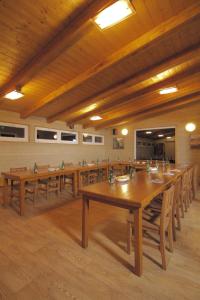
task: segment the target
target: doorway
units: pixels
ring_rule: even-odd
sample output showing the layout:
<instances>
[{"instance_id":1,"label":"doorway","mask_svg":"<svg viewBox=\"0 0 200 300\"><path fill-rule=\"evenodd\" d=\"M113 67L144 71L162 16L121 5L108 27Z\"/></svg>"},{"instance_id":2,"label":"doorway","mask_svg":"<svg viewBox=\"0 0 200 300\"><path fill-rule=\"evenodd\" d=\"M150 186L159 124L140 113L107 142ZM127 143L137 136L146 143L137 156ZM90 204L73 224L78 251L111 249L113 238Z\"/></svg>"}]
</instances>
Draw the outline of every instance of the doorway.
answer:
<instances>
[{"instance_id":1,"label":"doorway","mask_svg":"<svg viewBox=\"0 0 200 300\"><path fill-rule=\"evenodd\" d=\"M175 127L171 127L167 128L157 128L137 129L135 132L135 137L134 141L135 145L135 159L140 160L169 160L171 164L172 163L175 163Z\"/></svg>"}]
</instances>

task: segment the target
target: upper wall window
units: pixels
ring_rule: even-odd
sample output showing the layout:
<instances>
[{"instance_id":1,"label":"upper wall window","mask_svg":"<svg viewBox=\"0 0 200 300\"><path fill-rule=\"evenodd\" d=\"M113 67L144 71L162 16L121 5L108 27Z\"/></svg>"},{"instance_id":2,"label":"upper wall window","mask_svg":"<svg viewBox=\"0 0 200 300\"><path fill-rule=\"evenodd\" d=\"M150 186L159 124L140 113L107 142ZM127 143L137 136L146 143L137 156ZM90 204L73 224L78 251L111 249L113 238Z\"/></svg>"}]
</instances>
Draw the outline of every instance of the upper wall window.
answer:
<instances>
[{"instance_id":1,"label":"upper wall window","mask_svg":"<svg viewBox=\"0 0 200 300\"><path fill-rule=\"evenodd\" d=\"M84 133L82 135L83 144L93 144L94 142L94 136L92 134Z\"/></svg>"},{"instance_id":2,"label":"upper wall window","mask_svg":"<svg viewBox=\"0 0 200 300\"><path fill-rule=\"evenodd\" d=\"M95 145L93 144L100 145L104 145L104 136L102 135L98 135L86 133L83 133L82 136L83 144L90 144Z\"/></svg>"},{"instance_id":3,"label":"upper wall window","mask_svg":"<svg viewBox=\"0 0 200 300\"><path fill-rule=\"evenodd\" d=\"M12 141L27 142L28 140L28 126L9 123L4 123L0 122L0 141Z\"/></svg>"},{"instance_id":4,"label":"upper wall window","mask_svg":"<svg viewBox=\"0 0 200 300\"><path fill-rule=\"evenodd\" d=\"M57 143L58 141L59 136L59 132L57 130L45 128L37 128L36 126L35 131L35 140L36 142L47 143Z\"/></svg>"},{"instance_id":5,"label":"upper wall window","mask_svg":"<svg viewBox=\"0 0 200 300\"><path fill-rule=\"evenodd\" d=\"M61 143L74 144L78 144L78 133L76 132L65 131L61 131L60 134L60 141Z\"/></svg>"},{"instance_id":6,"label":"upper wall window","mask_svg":"<svg viewBox=\"0 0 200 300\"><path fill-rule=\"evenodd\" d=\"M95 135L94 138L94 143L100 145L104 145L104 136L100 135Z\"/></svg>"}]
</instances>

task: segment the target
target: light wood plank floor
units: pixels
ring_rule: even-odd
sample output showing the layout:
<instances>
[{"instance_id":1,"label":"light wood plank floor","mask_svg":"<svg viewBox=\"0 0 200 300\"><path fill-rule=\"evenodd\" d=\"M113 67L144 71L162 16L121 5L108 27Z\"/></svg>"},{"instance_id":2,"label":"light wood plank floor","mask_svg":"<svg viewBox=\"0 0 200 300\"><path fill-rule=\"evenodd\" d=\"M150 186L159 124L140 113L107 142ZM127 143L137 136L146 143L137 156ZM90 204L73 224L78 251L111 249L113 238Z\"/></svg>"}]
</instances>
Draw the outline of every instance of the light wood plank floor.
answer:
<instances>
[{"instance_id":1,"label":"light wood plank floor","mask_svg":"<svg viewBox=\"0 0 200 300\"><path fill-rule=\"evenodd\" d=\"M34 299L96 299L134 299L138 300L143 299L188 299L192 300L200 299L200 201L194 201L182 224L182 232L178 232L178 238L173 255L169 255L169 265L167 271L163 271L159 266L160 256L156 251L145 246L144 267L143 277L139 278L132 273L133 253L130 257L125 253L126 239L126 214L124 210L95 203L91 205L89 249L85 250L80 247L81 229L81 200L75 200L57 208L35 215L20 217L10 208L6 209L0 207L0 299ZM153 260L158 261L157 265Z\"/></svg>"}]
</instances>

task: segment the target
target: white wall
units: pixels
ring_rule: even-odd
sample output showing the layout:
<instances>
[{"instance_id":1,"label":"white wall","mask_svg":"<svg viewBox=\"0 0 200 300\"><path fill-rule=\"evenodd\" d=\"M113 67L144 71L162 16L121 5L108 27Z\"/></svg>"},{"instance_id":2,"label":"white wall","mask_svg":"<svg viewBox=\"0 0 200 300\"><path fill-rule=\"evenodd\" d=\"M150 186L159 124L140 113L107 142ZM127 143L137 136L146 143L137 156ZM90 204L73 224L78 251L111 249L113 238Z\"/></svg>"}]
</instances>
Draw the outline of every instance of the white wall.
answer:
<instances>
[{"instance_id":1,"label":"white wall","mask_svg":"<svg viewBox=\"0 0 200 300\"><path fill-rule=\"evenodd\" d=\"M134 118L132 124L125 125L120 127L113 127L119 129L119 132L123 128L128 128L129 132L128 136L125 137L125 150L113 150L111 146L112 145L112 141L109 142L109 147L107 151L110 157L116 158L118 155L122 159L134 158L135 156L134 142L136 129L156 128L163 127L175 127L176 129L175 151L175 155L176 163L196 163L200 168L200 148L190 148L190 134L185 131L185 124L188 122L194 122L197 126L196 134L200 134L200 104L198 103L185 108L184 108L144 120L134 122Z\"/></svg>"},{"instance_id":2,"label":"white wall","mask_svg":"<svg viewBox=\"0 0 200 300\"><path fill-rule=\"evenodd\" d=\"M9 122L19 124L23 124L28 125L29 129L29 142L0 142L0 172L8 170L12 167L18 167L22 166L33 167L34 163L56 165L60 164L62 160L69 162L77 163L79 161L84 159L88 161L99 159L106 159L106 148L108 145L109 136L108 131L103 130L96 132L92 129L84 130L79 125L73 131L79 131L79 144L75 145L57 144L34 143L34 128L38 126L58 129L68 130L64 122L55 122L51 124L46 123L45 119L32 117L27 119L20 119L19 115L16 113L0 111L0 122ZM85 145L81 143L81 132L87 132L101 134L105 135L105 145Z\"/></svg>"}]
</instances>

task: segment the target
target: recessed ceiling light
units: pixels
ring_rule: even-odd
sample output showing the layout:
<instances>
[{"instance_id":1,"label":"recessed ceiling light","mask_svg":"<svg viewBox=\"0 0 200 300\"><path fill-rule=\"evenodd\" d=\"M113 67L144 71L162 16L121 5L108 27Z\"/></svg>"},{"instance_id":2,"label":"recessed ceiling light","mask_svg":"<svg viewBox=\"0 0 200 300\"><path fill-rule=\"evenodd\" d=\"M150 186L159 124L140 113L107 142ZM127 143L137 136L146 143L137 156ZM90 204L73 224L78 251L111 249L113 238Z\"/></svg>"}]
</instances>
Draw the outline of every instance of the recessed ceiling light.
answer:
<instances>
[{"instance_id":1,"label":"recessed ceiling light","mask_svg":"<svg viewBox=\"0 0 200 300\"><path fill-rule=\"evenodd\" d=\"M10 100L16 100L24 96L24 94L17 90L15 90L11 92L6 94L4 97Z\"/></svg>"},{"instance_id":2,"label":"recessed ceiling light","mask_svg":"<svg viewBox=\"0 0 200 300\"><path fill-rule=\"evenodd\" d=\"M124 135L124 136L128 134L128 130L129 129L125 128L121 130L122 135Z\"/></svg>"},{"instance_id":3,"label":"recessed ceiling light","mask_svg":"<svg viewBox=\"0 0 200 300\"><path fill-rule=\"evenodd\" d=\"M135 14L136 12L133 6L129 0L119 0L117 1L100 12L94 19L95 23L102 29L112 26L120 22L125 19L129 16L134 13Z\"/></svg>"},{"instance_id":4,"label":"recessed ceiling light","mask_svg":"<svg viewBox=\"0 0 200 300\"><path fill-rule=\"evenodd\" d=\"M185 126L185 130L189 132L193 132L196 128L196 125L193 123L187 123Z\"/></svg>"},{"instance_id":5,"label":"recessed ceiling light","mask_svg":"<svg viewBox=\"0 0 200 300\"><path fill-rule=\"evenodd\" d=\"M158 137L163 137L165 135L163 134L158 134Z\"/></svg>"},{"instance_id":6,"label":"recessed ceiling light","mask_svg":"<svg viewBox=\"0 0 200 300\"><path fill-rule=\"evenodd\" d=\"M162 95L163 94L167 94L177 92L178 91L177 87L169 87L167 88L162 89L158 92Z\"/></svg>"},{"instance_id":7,"label":"recessed ceiling light","mask_svg":"<svg viewBox=\"0 0 200 300\"><path fill-rule=\"evenodd\" d=\"M99 116L93 116L89 119L93 121L101 120L103 118Z\"/></svg>"},{"instance_id":8,"label":"recessed ceiling light","mask_svg":"<svg viewBox=\"0 0 200 300\"><path fill-rule=\"evenodd\" d=\"M169 139L173 138L170 136L165 137L168 139Z\"/></svg>"},{"instance_id":9,"label":"recessed ceiling light","mask_svg":"<svg viewBox=\"0 0 200 300\"><path fill-rule=\"evenodd\" d=\"M146 135L147 133L148 135L153 133L151 132L153 131L146 131Z\"/></svg>"}]
</instances>

